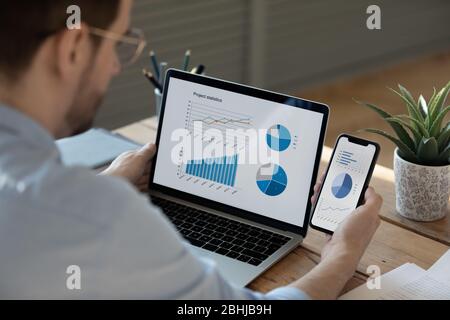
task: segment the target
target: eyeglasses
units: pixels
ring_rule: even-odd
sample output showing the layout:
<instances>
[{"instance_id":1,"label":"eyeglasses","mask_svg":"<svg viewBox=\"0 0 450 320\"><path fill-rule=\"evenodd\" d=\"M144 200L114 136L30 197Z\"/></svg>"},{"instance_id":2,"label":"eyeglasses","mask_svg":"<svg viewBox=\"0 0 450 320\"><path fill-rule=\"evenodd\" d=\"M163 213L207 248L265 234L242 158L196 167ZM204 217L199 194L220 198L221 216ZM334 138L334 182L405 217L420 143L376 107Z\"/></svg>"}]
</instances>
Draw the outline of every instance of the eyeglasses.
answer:
<instances>
[{"instance_id":1,"label":"eyeglasses","mask_svg":"<svg viewBox=\"0 0 450 320\"><path fill-rule=\"evenodd\" d=\"M97 36L117 41L116 45L116 49L119 60L122 66L128 66L134 63L139 57L142 53L147 43L146 43L142 29L132 28L123 35L122 35L109 31L93 27L89 27L90 33Z\"/></svg>"}]
</instances>

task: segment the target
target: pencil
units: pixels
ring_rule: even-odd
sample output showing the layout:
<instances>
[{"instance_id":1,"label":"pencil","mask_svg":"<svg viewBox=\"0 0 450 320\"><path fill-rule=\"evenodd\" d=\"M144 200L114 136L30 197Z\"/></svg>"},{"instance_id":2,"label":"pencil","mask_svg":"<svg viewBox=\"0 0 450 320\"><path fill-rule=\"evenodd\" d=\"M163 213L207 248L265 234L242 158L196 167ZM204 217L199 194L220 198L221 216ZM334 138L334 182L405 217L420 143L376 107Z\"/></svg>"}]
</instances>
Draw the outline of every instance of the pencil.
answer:
<instances>
[{"instance_id":1,"label":"pencil","mask_svg":"<svg viewBox=\"0 0 450 320\"><path fill-rule=\"evenodd\" d=\"M205 66L201 64L191 70L191 73L197 74L201 74L199 75L203 74L204 70L205 70Z\"/></svg>"},{"instance_id":2,"label":"pencil","mask_svg":"<svg viewBox=\"0 0 450 320\"><path fill-rule=\"evenodd\" d=\"M168 68L168 63L166 62L161 62L160 65L160 76L159 81L162 87L164 87L166 72Z\"/></svg>"},{"instance_id":3,"label":"pencil","mask_svg":"<svg viewBox=\"0 0 450 320\"><path fill-rule=\"evenodd\" d=\"M159 80L160 76L159 68L156 56L154 51L152 49L149 54L150 56L152 65L157 79Z\"/></svg>"},{"instance_id":4,"label":"pencil","mask_svg":"<svg viewBox=\"0 0 450 320\"><path fill-rule=\"evenodd\" d=\"M153 74L145 69L142 70L144 76L153 84L153 86L157 89L162 93L162 87L158 81L154 78Z\"/></svg>"},{"instance_id":5,"label":"pencil","mask_svg":"<svg viewBox=\"0 0 450 320\"><path fill-rule=\"evenodd\" d=\"M191 53L191 51L189 50L187 50L184 57L183 67L183 71L187 71L189 64Z\"/></svg>"}]
</instances>

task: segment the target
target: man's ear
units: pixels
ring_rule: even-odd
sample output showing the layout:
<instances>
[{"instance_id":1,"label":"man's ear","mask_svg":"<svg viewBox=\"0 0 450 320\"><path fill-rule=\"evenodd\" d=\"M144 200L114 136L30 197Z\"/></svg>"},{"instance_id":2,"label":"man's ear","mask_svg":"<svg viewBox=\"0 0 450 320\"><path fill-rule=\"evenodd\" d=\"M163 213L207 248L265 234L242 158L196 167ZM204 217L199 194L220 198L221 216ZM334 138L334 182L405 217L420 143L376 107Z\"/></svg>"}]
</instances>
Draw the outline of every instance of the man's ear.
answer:
<instances>
[{"instance_id":1,"label":"man's ear","mask_svg":"<svg viewBox=\"0 0 450 320\"><path fill-rule=\"evenodd\" d=\"M56 73L64 81L68 79L76 77L83 72L87 63L92 57L93 44L90 40L89 27L83 22L80 29L74 29L72 30L66 29L57 34L54 41L55 57L54 64Z\"/></svg>"}]
</instances>

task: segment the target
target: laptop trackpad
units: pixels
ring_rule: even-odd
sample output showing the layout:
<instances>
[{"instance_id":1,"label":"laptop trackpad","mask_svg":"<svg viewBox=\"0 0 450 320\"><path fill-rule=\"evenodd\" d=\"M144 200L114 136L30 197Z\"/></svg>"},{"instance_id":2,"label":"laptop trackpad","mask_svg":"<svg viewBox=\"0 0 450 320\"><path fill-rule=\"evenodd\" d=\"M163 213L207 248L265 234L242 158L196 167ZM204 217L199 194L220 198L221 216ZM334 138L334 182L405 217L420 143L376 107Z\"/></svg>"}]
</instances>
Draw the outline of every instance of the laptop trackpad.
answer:
<instances>
[{"instance_id":1,"label":"laptop trackpad","mask_svg":"<svg viewBox=\"0 0 450 320\"><path fill-rule=\"evenodd\" d=\"M197 256L214 261L219 271L224 278L234 285L238 287L244 287L256 277L261 272L261 268L251 265L247 263L214 253L191 245L190 246L193 253Z\"/></svg>"}]
</instances>

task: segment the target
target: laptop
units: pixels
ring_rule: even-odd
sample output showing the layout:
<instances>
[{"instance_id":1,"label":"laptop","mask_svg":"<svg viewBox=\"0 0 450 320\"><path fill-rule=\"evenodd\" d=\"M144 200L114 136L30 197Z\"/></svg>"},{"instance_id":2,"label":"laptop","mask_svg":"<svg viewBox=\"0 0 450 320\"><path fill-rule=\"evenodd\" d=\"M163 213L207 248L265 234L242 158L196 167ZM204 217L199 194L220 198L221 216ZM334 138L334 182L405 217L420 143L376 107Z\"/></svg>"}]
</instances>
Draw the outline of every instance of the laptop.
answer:
<instances>
[{"instance_id":1,"label":"laptop","mask_svg":"<svg viewBox=\"0 0 450 320\"><path fill-rule=\"evenodd\" d=\"M158 148L152 166L149 185L151 198L154 204L160 207L188 243L196 255L207 257L215 261L222 276L236 286L245 286L301 243L306 234L310 217L311 205L310 199L317 176L329 112L328 107L323 104L205 76L170 69L167 73L159 120L156 142Z\"/></svg>"}]
</instances>

